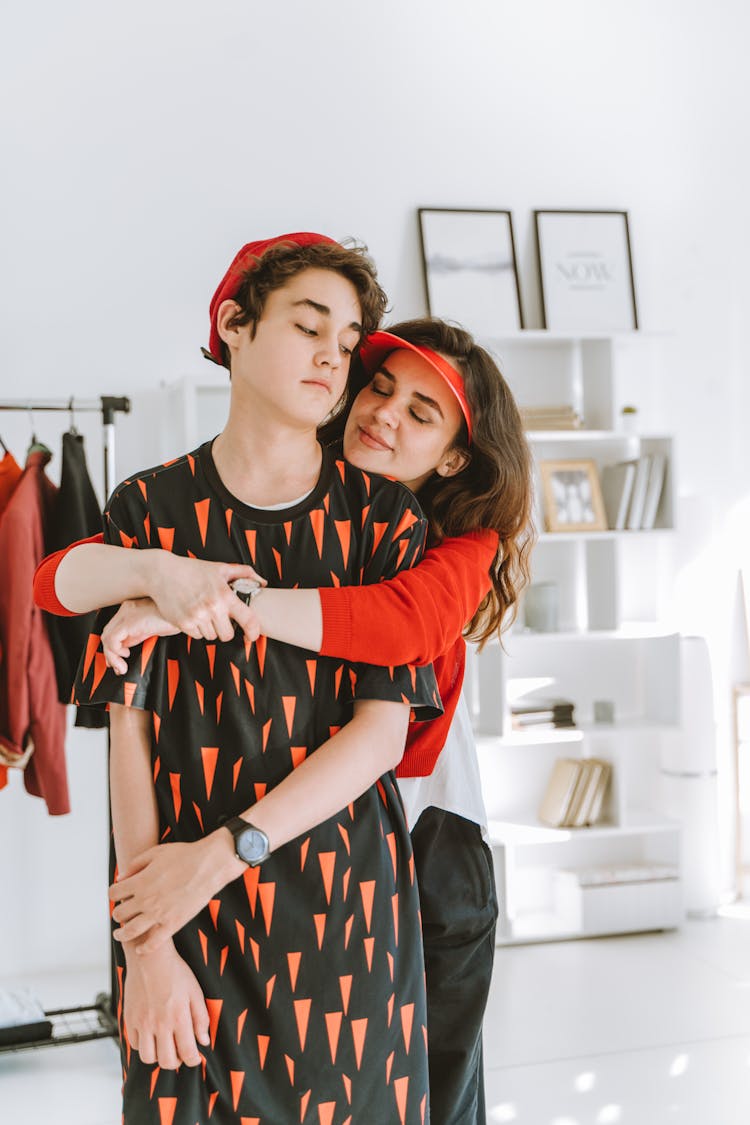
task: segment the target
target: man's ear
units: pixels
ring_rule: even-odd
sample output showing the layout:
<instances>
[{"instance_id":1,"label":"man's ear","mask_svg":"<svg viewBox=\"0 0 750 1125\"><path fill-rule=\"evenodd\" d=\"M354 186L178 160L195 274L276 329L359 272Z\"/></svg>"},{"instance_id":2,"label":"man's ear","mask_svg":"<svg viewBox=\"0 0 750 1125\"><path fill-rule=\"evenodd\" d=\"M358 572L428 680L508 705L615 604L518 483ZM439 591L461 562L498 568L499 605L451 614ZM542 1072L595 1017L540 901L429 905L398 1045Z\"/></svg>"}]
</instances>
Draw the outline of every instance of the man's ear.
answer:
<instances>
[{"instance_id":1,"label":"man's ear","mask_svg":"<svg viewBox=\"0 0 750 1125\"><path fill-rule=\"evenodd\" d=\"M230 298L221 303L218 310L217 317L217 327L218 333L222 341L231 349L236 346L242 326L230 326L230 322L233 318L240 310L239 304Z\"/></svg>"},{"instance_id":2,"label":"man's ear","mask_svg":"<svg viewBox=\"0 0 750 1125\"><path fill-rule=\"evenodd\" d=\"M456 447L452 447L444 456L436 468L436 472L442 477L447 478L453 477L459 473L470 463L471 457L469 453Z\"/></svg>"}]
</instances>

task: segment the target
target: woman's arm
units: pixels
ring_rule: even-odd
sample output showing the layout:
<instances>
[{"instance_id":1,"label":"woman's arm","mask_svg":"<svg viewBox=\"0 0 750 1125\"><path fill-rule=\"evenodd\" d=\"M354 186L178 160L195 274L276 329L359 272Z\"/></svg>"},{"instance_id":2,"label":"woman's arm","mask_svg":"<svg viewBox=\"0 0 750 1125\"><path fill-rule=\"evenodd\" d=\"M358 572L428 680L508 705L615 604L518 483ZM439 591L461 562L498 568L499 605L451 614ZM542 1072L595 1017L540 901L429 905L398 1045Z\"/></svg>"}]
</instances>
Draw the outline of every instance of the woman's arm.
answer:
<instances>
[{"instance_id":1,"label":"woman's arm","mask_svg":"<svg viewBox=\"0 0 750 1125\"><path fill-rule=\"evenodd\" d=\"M252 568L188 559L160 550L133 551L87 543L70 549L59 563L55 587L62 603L81 612L133 598L152 597L165 621L192 636L229 640L236 622L251 635L255 627L271 638L326 655L387 666L405 663L428 664L453 644L490 588L489 571L497 554L498 536L494 531L479 531L446 540L426 553L419 565L375 585L305 590L265 589L249 608L236 598L227 584L236 577L253 577ZM119 654L131 646L128 630L116 616L108 629L108 641ZM73 565L80 566L81 574L72 579ZM93 551L108 553L94 556Z\"/></svg>"},{"instance_id":2,"label":"woman's arm","mask_svg":"<svg viewBox=\"0 0 750 1125\"><path fill-rule=\"evenodd\" d=\"M401 760L408 726L409 705L384 700L363 700L354 704L354 718L241 816L266 833L272 851L328 819L356 799ZM120 902L113 915L123 924L114 936L125 943L149 935L138 944L139 954L159 950L165 941L219 893L224 886L246 872L248 866L235 855L233 838L227 829L220 828L194 843L163 844L151 847L132 864L138 872L110 887L110 897Z\"/></svg>"}]
</instances>

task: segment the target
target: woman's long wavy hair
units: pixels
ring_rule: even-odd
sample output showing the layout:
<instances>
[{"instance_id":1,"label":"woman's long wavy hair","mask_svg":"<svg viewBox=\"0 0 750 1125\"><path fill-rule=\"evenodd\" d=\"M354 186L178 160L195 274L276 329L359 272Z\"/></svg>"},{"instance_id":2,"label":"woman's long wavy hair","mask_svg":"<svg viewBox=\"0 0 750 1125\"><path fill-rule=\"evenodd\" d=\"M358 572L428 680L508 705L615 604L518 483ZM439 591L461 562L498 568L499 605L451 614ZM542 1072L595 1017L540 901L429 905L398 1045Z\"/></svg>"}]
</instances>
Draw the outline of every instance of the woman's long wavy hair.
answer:
<instances>
[{"instance_id":1,"label":"woman's long wavy hair","mask_svg":"<svg viewBox=\"0 0 750 1125\"><path fill-rule=\"evenodd\" d=\"M451 359L463 377L472 420L472 442L463 423L454 443L468 458L468 464L455 476L446 478L434 473L419 490L419 501L429 521L429 543L434 546L443 539L482 529L493 529L499 534L499 548L491 569L492 587L464 631L467 638L482 646L515 619L519 594L529 579L529 558L536 537L532 521L532 462L519 411L509 387L491 356L464 330L436 318L421 318L389 326L387 331L417 346L427 347ZM330 441L341 438L352 401L370 379L356 355L351 366L345 410L321 430L321 440Z\"/></svg>"}]
</instances>

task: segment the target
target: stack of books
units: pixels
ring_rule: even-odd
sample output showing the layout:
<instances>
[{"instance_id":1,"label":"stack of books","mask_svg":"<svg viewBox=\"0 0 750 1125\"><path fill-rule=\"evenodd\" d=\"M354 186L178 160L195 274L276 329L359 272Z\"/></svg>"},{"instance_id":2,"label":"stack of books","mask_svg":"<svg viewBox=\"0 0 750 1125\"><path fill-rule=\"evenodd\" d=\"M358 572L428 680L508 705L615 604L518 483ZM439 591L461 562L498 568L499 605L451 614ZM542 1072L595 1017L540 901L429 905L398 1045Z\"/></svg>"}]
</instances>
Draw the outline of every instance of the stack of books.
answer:
<instances>
[{"instance_id":1,"label":"stack of books","mask_svg":"<svg viewBox=\"0 0 750 1125\"><path fill-rule=\"evenodd\" d=\"M601 475L601 485L609 528L615 530L648 530L653 529L663 489L666 472L666 455L656 452L651 454L646 454L634 460L620 462L603 468Z\"/></svg>"},{"instance_id":2,"label":"stack of books","mask_svg":"<svg viewBox=\"0 0 750 1125\"><path fill-rule=\"evenodd\" d=\"M514 703L511 707L511 724L514 730L569 728L575 726L574 715L574 705L571 701L563 699L544 699L540 698L531 701Z\"/></svg>"},{"instance_id":3,"label":"stack of books","mask_svg":"<svg viewBox=\"0 0 750 1125\"><path fill-rule=\"evenodd\" d=\"M528 430L573 430L581 428L583 420L579 413L571 406L567 405L551 406L523 406L519 408L524 427Z\"/></svg>"},{"instance_id":4,"label":"stack of books","mask_svg":"<svg viewBox=\"0 0 750 1125\"><path fill-rule=\"evenodd\" d=\"M595 824L601 816L604 800L611 776L611 765L606 760L595 758L576 759L566 758L557 760L549 780L538 814L541 822L552 827L582 827Z\"/></svg>"}]
</instances>

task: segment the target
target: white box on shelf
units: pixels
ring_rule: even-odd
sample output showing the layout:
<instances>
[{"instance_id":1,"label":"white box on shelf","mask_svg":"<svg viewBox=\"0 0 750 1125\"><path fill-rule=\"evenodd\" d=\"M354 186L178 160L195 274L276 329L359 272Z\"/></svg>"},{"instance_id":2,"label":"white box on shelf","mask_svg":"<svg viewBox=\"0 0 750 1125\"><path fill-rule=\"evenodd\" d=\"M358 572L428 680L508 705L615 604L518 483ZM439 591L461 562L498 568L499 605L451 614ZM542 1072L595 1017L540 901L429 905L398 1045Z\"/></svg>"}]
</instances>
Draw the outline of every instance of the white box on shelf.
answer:
<instances>
[{"instance_id":1,"label":"white box on shelf","mask_svg":"<svg viewBox=\"0 0 750 1125\"><path fill-rule=\"evenodd\" d=\"M617 932L634 932L678 927L683 917L682 890L678 869L670 865L633 864L617 867L559 870L555 873L554 888L555 912L565 929L587 935Z\"/></svg>"}]
</instances>

